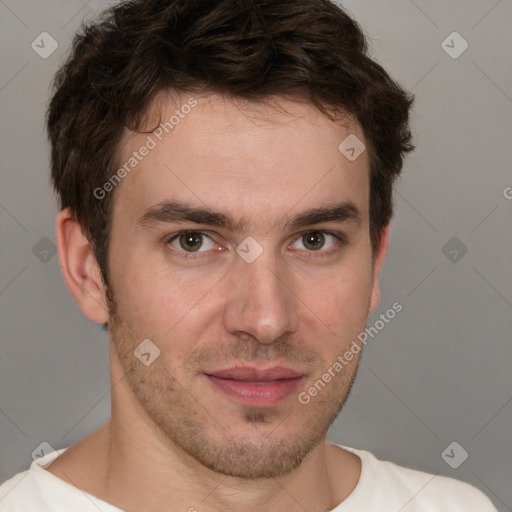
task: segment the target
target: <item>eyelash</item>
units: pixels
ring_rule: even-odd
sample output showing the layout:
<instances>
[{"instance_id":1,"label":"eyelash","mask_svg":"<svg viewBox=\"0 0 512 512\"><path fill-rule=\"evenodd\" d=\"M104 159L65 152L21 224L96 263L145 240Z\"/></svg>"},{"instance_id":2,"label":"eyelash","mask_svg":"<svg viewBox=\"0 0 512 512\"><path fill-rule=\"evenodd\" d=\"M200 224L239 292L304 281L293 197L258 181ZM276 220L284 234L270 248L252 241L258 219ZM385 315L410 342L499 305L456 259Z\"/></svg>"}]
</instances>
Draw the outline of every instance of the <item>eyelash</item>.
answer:
<instances>
[{"instance_id":1,"label":"eyelash","mask_svg":"<svg viewBox=\"0 0 512 512\"><path fill-rule=\"evenodd\" d=\"M328 250L324 251L321 250L317 251L304 251L310 253L317 253L312 257L319 258L329 256L334 252L338 251L347 244L346 236L341 233L338 233L326 230L309 230L301 233L299 235L292 243L294 243L306 235L312 233L319 233L333 236L337 241L335 246ZM173 234L166 238L165 243L166 246L184 234L192 233L200 235L210 239L211 241L215 243L211 236L206 232L199 230L183 230ZM202 251L195 253L173 248L172 250L178 252L184 259L193 260L208 257L208 251Z\"/></svg>"}]
</instances>

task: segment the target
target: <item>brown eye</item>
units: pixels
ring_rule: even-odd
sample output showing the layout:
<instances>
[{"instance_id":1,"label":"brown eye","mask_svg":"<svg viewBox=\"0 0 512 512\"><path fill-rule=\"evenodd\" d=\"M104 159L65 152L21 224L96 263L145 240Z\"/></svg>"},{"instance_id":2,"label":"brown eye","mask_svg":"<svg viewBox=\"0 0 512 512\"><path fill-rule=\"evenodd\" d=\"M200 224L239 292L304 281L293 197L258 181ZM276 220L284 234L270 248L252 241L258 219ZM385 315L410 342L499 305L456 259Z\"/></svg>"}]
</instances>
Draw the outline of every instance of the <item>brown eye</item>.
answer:
<instances>
[{"instance_id":1,"label":"brown eye","mask_svg":"<svg viewBox=\"0 0 512 512\"><path fill-rule=\"evenodd\" d=\"M182 234L179 238L180 247L190 252L194 252L201 248L203 242L201 234L196 232L189 232Z\"/></svg>"},{"instance_id":2,"label":"brown eye","mask_svg":"<svg viewBox=\"0 0 512 512\"><path fill-rule=\"evenodd\" d=\"M321 230L317 231L310 231L302 233L295 241L292 245L293 251L300 251L304 253L310 253L318 252L318 257L323 256L327 256L335 253L341 251L346 244L345 236L341 233L333 233L326 231Z\"/></svg>"},{"instance_id":3,"label":"brown eye","mask_svg":"<svg viewBox=\"0 0 512 512\"><path fill-rule=\"evenodd\" d=\"M214 248L215 244L209 236L199 231L182 231L172 236L167 242L180 252L192 253L199 252L205 252Z\"/></svg>"},{"instance_id":4,"label":"brown eye","mask_svg":"<svg viewBox=\"0 0 512 512\"><path fill-rule=\"evenodd\" d=\"M325 242L325 237L323 233L319 232L310 232L303 235L302 238L304 245L307 249L315 251L320 249L324 246Z\"/></svg>"}]
</instances>

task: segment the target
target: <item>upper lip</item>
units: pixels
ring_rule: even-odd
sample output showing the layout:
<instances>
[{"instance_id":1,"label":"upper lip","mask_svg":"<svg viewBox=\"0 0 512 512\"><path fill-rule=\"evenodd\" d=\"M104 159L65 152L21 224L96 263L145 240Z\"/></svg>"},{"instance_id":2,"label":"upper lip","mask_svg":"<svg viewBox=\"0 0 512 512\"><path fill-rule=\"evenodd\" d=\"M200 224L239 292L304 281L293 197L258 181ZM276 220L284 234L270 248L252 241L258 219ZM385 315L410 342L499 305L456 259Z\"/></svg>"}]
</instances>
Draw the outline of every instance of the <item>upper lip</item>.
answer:
<instances>
[{"instance_id":1,"label":"upper lip","mask_svg":"<svg viewBox=\"0 0 512 512\"><path fill-rule=\"evenodd\" d=\"M302 377L303 374L293 369L281 366L270 367L272 368L261 369L250 367L234 367L226 369L209 372L206 375L212 376L218 378L229 379L252 382L262 382L283 379L289 379Z\"/></svg>"}]
</instances>

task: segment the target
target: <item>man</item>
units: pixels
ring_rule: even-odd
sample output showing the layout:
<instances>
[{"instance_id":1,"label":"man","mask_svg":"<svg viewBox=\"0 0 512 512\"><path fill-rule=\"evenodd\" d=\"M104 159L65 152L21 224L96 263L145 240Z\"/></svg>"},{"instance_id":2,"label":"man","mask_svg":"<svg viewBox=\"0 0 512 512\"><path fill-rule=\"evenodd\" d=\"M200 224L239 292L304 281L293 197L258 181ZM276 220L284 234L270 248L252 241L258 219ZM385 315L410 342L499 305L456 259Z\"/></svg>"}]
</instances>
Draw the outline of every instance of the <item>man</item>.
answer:
<instances>
[{"instance_id":1,"label":"man","mask_svg":"<svg viewBox=\"0 0 512 512\"><path fill-rule=\"evenodd\" d=\"M75 39L72 55L58 73L47 119L52 148L52 178L62 206L57 219L57 243L64 279L79 308L90 320L109 326L113 417L103 427L73 446L48 455L0 487L1 511L282 511L495 511L489 499L468 484L379 461L369 452L326 444L326 432L347 398L356 375L367 317L380 304L379 275L387 253L392 205L392 184L402 168L403 156L413 149L408 121L412 99L366 53L366 42L357 24L328 0L269 0L258 4L242 0L152 0L125 2L113 8Z\"/></svg>"}]
</instances>

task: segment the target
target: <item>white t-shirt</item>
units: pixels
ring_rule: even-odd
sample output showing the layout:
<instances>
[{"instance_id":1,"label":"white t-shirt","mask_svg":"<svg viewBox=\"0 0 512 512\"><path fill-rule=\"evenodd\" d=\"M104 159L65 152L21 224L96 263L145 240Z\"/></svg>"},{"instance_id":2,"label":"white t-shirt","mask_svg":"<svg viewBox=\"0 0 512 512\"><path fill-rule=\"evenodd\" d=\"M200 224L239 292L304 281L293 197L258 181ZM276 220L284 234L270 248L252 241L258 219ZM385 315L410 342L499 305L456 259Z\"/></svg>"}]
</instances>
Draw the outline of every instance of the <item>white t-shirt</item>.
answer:
<instances>
[{"instance_id":1,"label":"white t-shirt","mask_svg":"<svg viewBox=\"0 0 512 512\"><path fill-rule=\"evenodd\" d=\"M434 475L400 466L393 463L379 460L369 452L340 446L360 456L362 463L361 475L355 488L347 498L330 512L497 512L488 498L476 488L466 483L447 477ZM31 463L30 470L19 473L0 486L0 512L123 512L122 510L95 497L71 485L43 468L57 456L54 451ZM59 455L67 449L56 450Z\"/></svg>"}]
</instances>

